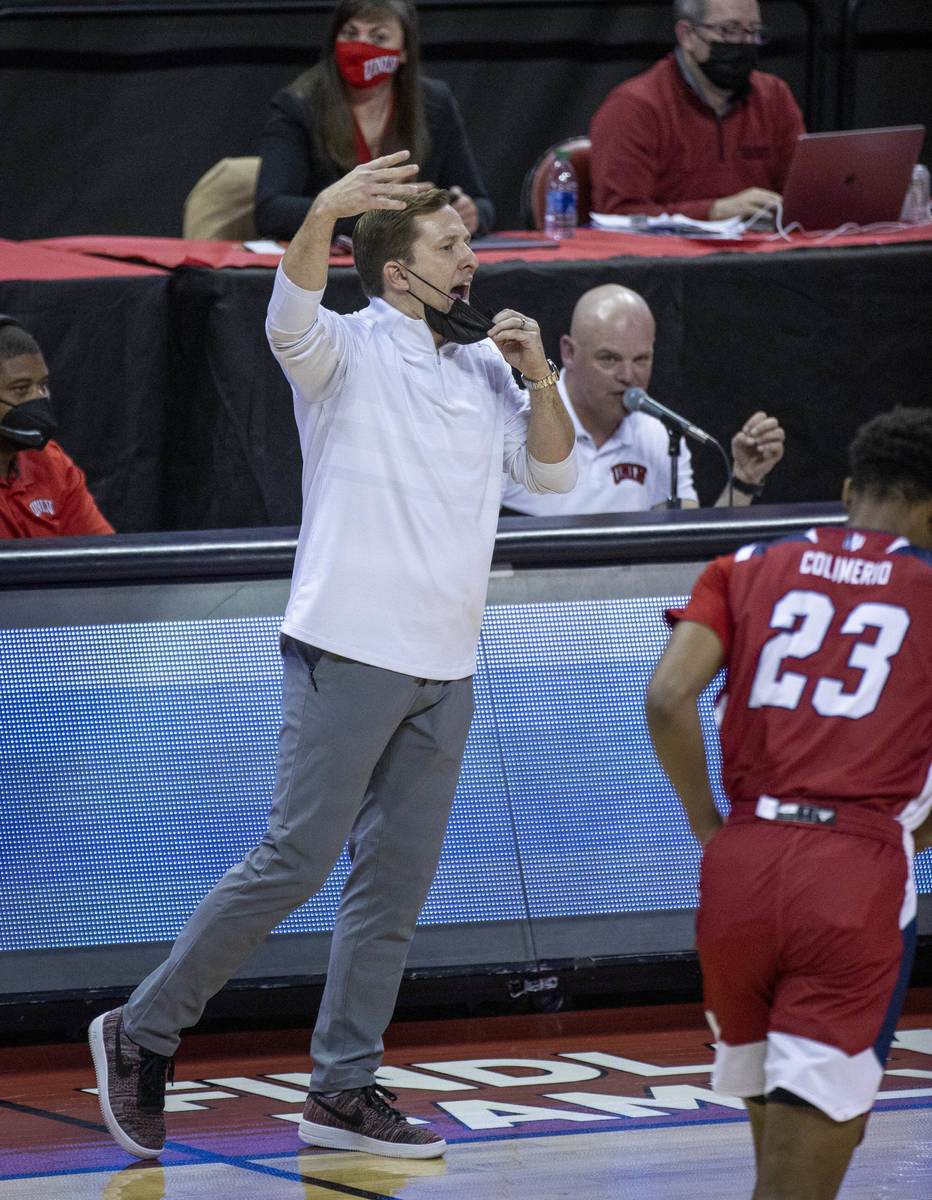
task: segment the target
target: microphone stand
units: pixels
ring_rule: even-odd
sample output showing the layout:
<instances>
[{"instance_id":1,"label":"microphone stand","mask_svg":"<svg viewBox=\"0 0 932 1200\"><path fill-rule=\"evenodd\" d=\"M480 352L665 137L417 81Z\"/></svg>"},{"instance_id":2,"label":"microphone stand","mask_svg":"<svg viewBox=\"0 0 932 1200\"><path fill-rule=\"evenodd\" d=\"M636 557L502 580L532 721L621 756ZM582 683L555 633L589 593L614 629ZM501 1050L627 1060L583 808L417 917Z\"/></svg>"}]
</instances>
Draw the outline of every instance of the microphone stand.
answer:
<instances>
[{"instance_id":1,"label":"microphone stand","mask_svg":"<svg viewBox=\"0 0 932 1200\"><path fill-rule=\"evenodd\" d=\"M670 460L670 483L669 494L665 505L667 509L679 509L683 506L678 494L678 462L680 454L682 435L680 430L671 422L664 422L668 435L668 452Z\"/></svg>"}]
</instances>

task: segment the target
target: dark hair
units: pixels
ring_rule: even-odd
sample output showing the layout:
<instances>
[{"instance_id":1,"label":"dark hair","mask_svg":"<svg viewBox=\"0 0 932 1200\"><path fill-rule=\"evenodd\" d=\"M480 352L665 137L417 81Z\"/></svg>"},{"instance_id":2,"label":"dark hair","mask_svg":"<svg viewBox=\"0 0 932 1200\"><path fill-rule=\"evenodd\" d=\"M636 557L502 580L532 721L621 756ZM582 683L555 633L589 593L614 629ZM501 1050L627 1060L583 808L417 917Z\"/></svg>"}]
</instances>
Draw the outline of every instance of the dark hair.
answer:
<instances>
[{"instance_id":1,"label":"dark hair","mask_svg":"<svg viewBox=\"0 0 932 1200\"><path fill-rule=\"evenodd\" d=\"M909 503L920 503L932 498L932 408L905 407L901 406L879 415L861 426L849 447L850 476L854 490L869 492L881 499L898 496Z\"/></svg>"},{"instance_id":2,"label":"dark hair","mask_svg":"<svg viewBox=\"0 0 932 1200\"><path fill-rule=\"evenodd\" d=\"M19 356L41 354L41 350L35 339L18 322L4 314L0 314L0 361Z\"/></svg>"},{"instance_id":3,"label":"dark hair","mask_svg":"<svg viewBox=\"0 0 932 1200\"><path fill-rule=\"evenodd\" d=\"M393 259L403 261L409 256L417 234L416 217L437 211L450 203L452 197L446 190L434 188L407 198L405 210L371 210L364 213L356 223L352 235L355 264L365 295L381 297L384 289L382 270L385 264Z\"/></svg>"},{"instance_id":4,"label":"dark hair","mask_svg":"<svg viewBox=\"0 0 932 1200\"><path fill-rule=\"evenodd\" d=\"M295 80L289 88L304 105L320 149L346 171L357 165L354 128L344 86L336 65L334 49L339 32L349 20L362 16L392 16L400 22L404 37L405 62L399 66L393 78L395 106L382 140L381 154L404 148L411 150L411 162L425 163L429 152L430 140L423 112L421 92L418 16L411 0L339 0L332 16L324 52L319 62Z\"/></svg>"}]
</instances>

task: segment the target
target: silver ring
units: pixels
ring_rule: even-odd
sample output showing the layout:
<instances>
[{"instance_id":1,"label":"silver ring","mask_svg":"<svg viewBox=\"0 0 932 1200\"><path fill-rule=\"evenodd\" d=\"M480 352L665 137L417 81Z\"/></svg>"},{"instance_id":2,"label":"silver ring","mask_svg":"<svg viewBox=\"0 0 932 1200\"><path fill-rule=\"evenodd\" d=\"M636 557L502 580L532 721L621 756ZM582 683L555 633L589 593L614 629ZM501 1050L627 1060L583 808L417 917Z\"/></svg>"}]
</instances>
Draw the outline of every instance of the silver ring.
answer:
<instances>
[{"instance_id":1,"label":"silver ring","mask_svg":"<svg viewBox=\"0 0 932 1200\"><path fill-rule=\"evenodd\" d=\"M522 316L521 321L520 329L524 329L526 325L526 320Z\"/></svg>"}]
</instances>

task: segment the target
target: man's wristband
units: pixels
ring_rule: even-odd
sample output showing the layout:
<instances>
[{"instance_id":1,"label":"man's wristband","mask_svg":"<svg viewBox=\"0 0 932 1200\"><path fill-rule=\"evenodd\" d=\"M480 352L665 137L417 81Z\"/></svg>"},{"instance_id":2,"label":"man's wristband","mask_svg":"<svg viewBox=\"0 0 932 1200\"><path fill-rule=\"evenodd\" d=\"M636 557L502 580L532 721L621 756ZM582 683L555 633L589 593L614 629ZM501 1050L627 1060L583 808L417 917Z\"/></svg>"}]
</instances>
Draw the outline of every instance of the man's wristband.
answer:
<instances>
[{"instance_id":1,"label":"man's wristband","mask_svg":"<svg viewBox=\"0 0 932 1200\"><path fill-rule=\"evenodd\" d=\"M555 385L559 377L560 373L559 369L553 361L548 358L546 363L550 369L550 373L541 379L537 380L532 380L522 374L528 391L532 391Z\"/></svg>"},{"instance_id":2,"label":"man's wristband","mask_svg":"<svg viewBox=\"0 0 932 1200\"><path fill-rule=\"evenodd\" d=\"M745 481L733 475L731 479L731 486L737 491L745 495L753 497L759 497L765 488L763 483L754 483Z\"/></svg>"}]
</instances>

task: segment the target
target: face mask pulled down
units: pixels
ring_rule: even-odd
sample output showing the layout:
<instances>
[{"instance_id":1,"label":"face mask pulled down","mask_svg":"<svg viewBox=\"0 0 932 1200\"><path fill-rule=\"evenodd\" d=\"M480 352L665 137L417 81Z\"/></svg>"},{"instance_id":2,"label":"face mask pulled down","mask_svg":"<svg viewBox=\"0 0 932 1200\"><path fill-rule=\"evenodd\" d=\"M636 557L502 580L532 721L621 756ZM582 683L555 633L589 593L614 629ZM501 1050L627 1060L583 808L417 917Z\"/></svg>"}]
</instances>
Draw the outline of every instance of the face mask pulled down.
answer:
<instances>
[{"instance_id":1,"label":"face mask pulled down","mask_svg":"<svg viewBox=\"0 0 932 1200\"><path fill-rule=\"evenodd\" d=\"M46 397L38 397L15 406L8 406L8 410L0 420L0 438L24 448L40 450L44 448L56 430L57 424L50 400Z\"/></svg>"},{"instance_id":2,"label":"face mask pulled down","mask_svg":"<svg viewBox=\"0 0 932 1200\"><path fill-rule=\"evenodd\" d=\"M447 341L463 344L472 344L485 338L493 325L493 314L476 308L440 289L407 267L410 274L429 287L452 300L451 308L444 312L430 305L419 297L424 307L425 320L431 330Z\"/></svg>"}]
</instances>

